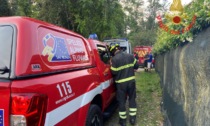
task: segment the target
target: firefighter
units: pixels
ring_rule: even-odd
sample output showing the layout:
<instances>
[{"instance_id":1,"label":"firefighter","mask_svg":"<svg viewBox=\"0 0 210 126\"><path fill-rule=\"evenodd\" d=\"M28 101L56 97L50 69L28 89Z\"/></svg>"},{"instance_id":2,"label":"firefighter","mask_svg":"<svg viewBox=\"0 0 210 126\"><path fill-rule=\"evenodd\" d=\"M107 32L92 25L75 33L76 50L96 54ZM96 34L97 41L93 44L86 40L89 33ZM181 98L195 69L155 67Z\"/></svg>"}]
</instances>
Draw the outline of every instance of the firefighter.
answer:
<instances>
[{"instance_id":1,"label":"firefighter","mask_svg":"<svg viewBox=\"0 0 210 126\"><path fill-rule=\"evenodd\" d=\"M135 70L137 70L139 66L137 62L137 61L132 54L130 54L126 53L121 50L120 49L119 45L113 45L115 46L111 46L109 50L113 57L112 58L110 63L111 65L111 71L113 75L115 83L116 83L117 91L117 98L119 105L119 124L122 126L126 126L126 119L127 117L125 103L126 105L127 95L129 99L129 116L130 124L134 125L136 121L136 113L137 111L135 98L136 98L135 74Z\"/></svg>"}]
</instances>

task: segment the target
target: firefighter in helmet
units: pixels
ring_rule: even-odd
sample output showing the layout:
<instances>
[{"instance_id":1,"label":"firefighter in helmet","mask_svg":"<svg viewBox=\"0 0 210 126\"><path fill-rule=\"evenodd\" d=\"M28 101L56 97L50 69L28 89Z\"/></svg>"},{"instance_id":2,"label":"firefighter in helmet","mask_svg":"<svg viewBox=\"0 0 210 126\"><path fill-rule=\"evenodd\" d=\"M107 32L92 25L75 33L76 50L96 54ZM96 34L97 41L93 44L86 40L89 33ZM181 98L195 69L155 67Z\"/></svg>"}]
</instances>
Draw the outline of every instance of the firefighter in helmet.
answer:
<instances>
[{"instance_id":1,"label":"firefighter in helmet","mask_svg":"<svg viewBox=\"0 0 210 126\"><path fill-rule=\"evenodd\" d=\"M126 126L126 119L127 117L125 103L126 105L127 96L129 99L129 116L130 124L134 125L136 122L136 114L137 110L136 105L136 89L135 74L135 70L137 70L139 66L137 62L137 61L132 54L129 54L120 50L120 46L118 45L114 45L109 48L111 55L113 56L110 62L111 66L111 71L115 81L117 89L117 98L119 105L119 124L122 126Z\"/></svg>"}]
</instances>

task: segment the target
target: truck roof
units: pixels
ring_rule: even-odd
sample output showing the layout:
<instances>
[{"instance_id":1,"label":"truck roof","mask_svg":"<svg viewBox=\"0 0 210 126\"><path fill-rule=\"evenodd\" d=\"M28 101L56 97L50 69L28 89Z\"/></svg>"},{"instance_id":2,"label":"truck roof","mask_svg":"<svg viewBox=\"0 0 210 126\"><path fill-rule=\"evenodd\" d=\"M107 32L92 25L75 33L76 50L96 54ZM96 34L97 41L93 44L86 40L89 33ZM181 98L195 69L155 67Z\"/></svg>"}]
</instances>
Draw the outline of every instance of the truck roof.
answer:
<instances>
[{"instance_id":1,"label":"truck roof","mask_svg":"<svg viewBox=\"0 0 210 126\"><path fill-rule=\"evenodd\" d=\"M58 26L35 19L24 17L14 16L16 17L0 17L0 50L4 55L0 57L0 68L6 67L9 69L10 73L2 75L0 77L7 78L10 76L10 78L14 78L23 76L27 76L43 74L47 74L65 70L73 70L94 66L93 57L90 53L90 47L88 43L86 38L74 32ZM4 32L6 28L8 32ZM11 38L6 40L5 36L8 38Z\"/></svg>"},{"instance_id":2,"label":"truck roof","mask_svg":"<svg viewBox=\"0 0 210 126\"><path fill-rule=\"evenodd\" d=\"M126 39L108 39L104 40L104 42L124 42L129 40Z\"/></svg>"}]
</instances>

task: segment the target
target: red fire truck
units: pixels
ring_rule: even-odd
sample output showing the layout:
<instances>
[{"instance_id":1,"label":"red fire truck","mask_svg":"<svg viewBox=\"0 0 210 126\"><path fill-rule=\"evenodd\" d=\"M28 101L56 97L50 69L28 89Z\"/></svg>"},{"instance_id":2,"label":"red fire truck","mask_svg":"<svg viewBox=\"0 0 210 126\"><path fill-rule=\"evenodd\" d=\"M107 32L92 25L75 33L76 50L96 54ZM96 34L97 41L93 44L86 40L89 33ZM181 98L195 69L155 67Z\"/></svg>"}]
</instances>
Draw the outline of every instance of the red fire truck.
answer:
<instances>
[{"instance_id":1,"label":"red fire truck","mask_svg":"<svg viewBox=\"0 0 210 126\"><path fill-rule=\"evenodd\" d=\"M143 67L144 65L144 56L148 53L146 52L151 52L152 51L152 47L150 46L135 46L134 49L134 53L135 51L138 55L139 59L139 63L140 67Z\"/></svg>"},{"instance_id":2,"label":"red fire truck","mask_svg":"<svg viewBox=\"0 0 210 126\"><path fill-rule=\"evenodd\" d=\"M110 58L107 47L103 43L96 40L87 39L76 33L51 24L30 18L24 17L1 17L0 20L0 89L0 126L82 126L103 125L103 114L109 115L106 111L113 101L115 101L115 87L113 83L113 79L111 74L109 60Z\"/></svg>"}]
</instances>

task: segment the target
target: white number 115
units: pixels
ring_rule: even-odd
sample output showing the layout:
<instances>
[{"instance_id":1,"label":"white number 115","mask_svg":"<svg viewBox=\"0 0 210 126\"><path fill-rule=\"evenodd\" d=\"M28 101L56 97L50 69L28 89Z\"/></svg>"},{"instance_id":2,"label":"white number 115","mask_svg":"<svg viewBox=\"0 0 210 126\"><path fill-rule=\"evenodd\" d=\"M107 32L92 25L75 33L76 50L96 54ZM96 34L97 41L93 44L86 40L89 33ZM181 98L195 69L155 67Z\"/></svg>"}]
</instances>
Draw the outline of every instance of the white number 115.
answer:
<instances>
[{"instance_id":1,"label":"white number 115","mask_svg":"<svg viewBox=\"0 0 210 126\"><path fill-rule=\"evenodd\" d=\"M63 97L64 95L62 94L65 94L65 96L67 95L72 93L72 91L69 81L65 81L67 82L63 82L62 84L57 84L57 86L56 86L59 92L61 97Z\"/></svg>"}]
</instances>

